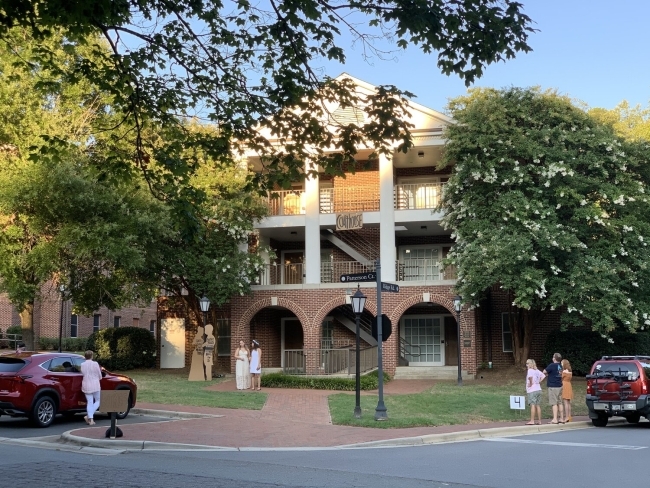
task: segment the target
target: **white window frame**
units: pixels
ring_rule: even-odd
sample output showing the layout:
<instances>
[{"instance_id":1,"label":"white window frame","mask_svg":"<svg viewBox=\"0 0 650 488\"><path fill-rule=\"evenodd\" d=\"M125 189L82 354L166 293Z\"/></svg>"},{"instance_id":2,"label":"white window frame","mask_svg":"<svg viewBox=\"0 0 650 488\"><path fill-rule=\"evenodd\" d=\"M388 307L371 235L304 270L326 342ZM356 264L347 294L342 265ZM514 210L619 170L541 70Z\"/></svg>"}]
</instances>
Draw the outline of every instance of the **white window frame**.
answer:
<instances>
[{"instance_id":1,"label":"white window frame","mask_svg":"<svg viewBox=\"0 0 650 488\"><path fill-rule=\"evenodd\" d=\"M510 313L506 312L502 312L501 317L502 341L502 352L513 353L514 349L514 337L510 329L510 325L508 317ZM506 348L506 336L510 336L509 345L510 343L509 349Z\"/></svg>"},{"instance_id":2,"label":"white window frame","mask_svg":"<svg viewBox=\"0 0 650 488\"><path fill-rule=\"evenodd\" d=\"M121 325L121 316L114 316L113 319L113 327L115 328L119 328Z\"/></svg>"},{"instance_id":3,"label":"white window frame","mask_svg":"<svg viewBox=\"0 0 650 488\"><path fill-rule=\"evenodd\" d=\"M78 336L79 322L79 318L77 314L71 314L70 319L70 337L73 338L77 338ZM74 329L74 333L73 335L73 331Z\"/></svg>"},{"instance_id":4,"label":"white window frame","mask_svg":"<svg viewBox=\"0 0 650 488\"><path fill-rule=\"evenodd\" d=\"M97 332L100 330L101 326L101 314L94 314L93 317L93 332Z\"/></svg>"},{"instance_id":5,"label":"white window frame","mask_svg":"<svg viewBox=\"0 0 650 488\"><path fill-rule=\"evenodd\" d=\"M150 320L149 326L149 330L152 334L152 335L156 336L156 320Z\"/></svg>"},{"instance_id":6,"label":"white window frame","mask_svg":"<svg viewBox=\"0 0 650 488\"><path fill-rule=\"evenodd\" d=\"M441 271L442 266L441 262L443 258L443 247L450 247L450 244L420 244L418 245L403 245L398 247L398 260L400 263L404 263L406 259L410 259L405 257L406 253L405 251L409 249L429 249L438 251L438 261L437 259L438 276L437 278L429 277L425 277L425 281L439 281L443 279L443 274ZM407 280L410 281L419 281L417 280Z\"/></svg>"}]
</instances>

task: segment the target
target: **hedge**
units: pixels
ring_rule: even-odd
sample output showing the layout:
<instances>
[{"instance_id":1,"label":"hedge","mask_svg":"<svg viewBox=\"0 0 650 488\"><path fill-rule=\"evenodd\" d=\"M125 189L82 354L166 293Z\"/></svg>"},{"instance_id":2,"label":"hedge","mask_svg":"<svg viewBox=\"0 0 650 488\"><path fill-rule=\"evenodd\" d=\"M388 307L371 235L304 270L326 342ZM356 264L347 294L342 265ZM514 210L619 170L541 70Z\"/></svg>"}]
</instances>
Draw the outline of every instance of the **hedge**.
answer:
<instances>
[{"instance_id":1,"label":"hedge","mask_svg":"<svg viewBox=\"0 0 650 488\"><path fill-rule=\"evenodd\" d=\"M62 338L61 342L63 351L81 352L86 350L87 338ZM39 337L39 349L44 351L53 350L58 350L59 340L58 338Z\"/></svg>"},{"instance_id":2,"label":"hedge","mask_svg":"<svg viewBox=\"0 0 650 488\"><path fill-rule=\"evenodd\" d=\"M126 370L138 368L149 368L155 366L156 342L154 336L146 329L135 327L120 327L103 329L92 334L88 339L86 345L86 349L94 351L96 361L109 370Z\"/></svg>"},{"instance_id":3,"label":"hedge","mask_svg":"<svg viewBox=\"0 0 650 488\"><path fill-rule=\"evenodd\" d=\"M568 331L553 331L547 337L544 354L544 360L549 363L552 361L552 355L557 351L571 363L574 374L579 375L587 375L595 361L606 355L650 355L650 333L645 331L634 333L623 331L615 331L610 334L613 343L596 332L589 330L570 330Z\"/></svg>"},{"instance_id":4,"label":"hedge","mask_svg":"<svg viewBox=\"0 0 650 488\"><path fill-rule=\"evenodd\" d=\"M262 386L274 388L312 389L329 390L355 391L356 387L356 378L328 377L316 377L289 375L282 373L271 373L262 375L261 380ZM360 381L361 390L373 390L378 388L378 372L374 371L366 375L361 376ZM384 382L390 381L389 375L384 372Z\"/></svg>"}]
</instances>

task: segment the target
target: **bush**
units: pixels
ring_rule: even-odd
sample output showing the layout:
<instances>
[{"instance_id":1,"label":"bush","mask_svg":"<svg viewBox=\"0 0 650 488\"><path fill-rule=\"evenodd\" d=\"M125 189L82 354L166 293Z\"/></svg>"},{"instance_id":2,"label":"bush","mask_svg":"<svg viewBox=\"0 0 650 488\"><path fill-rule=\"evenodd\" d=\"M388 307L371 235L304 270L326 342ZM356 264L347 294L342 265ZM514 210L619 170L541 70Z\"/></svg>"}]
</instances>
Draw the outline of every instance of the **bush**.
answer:
<instances>
[{"instance_id":1,"label":"bush","mask_svg":"<svg viewBox=\"0 0 650 488\"><path fill-rule=\"evenodd\" d=\"M599 334L590 330L570 330L568 331L553 331L547 337L544 355L544 360L551 363L553 353L558 352L571 363L574 374L579 375L587 375L595 361L606 355L650 355L650 333L646 332L631 333L624 331L615 331L610 334L613 344Z\"/></svg>"},{"instance_id":2,"label":"bush","mask_svg":"<svg viewBox=\"0 0 650 488\"><path fill-rule=\"evenodd\" d=\"M61 344L62 346L62 351L73 352L80 352L85 350L87 339L85 338L62 338ZM43 351L48 351L50 350L54 351L58 350L59 341L58 338L40 337L39 340L39 349Z\"/></svg>"},{"instance_id":3,"label":"bush","mask_svg":"<svg viewBox=\"0 0 650 488\"><path fill-rule=\"evenodd\" d=\"M306 389L336 390L347 391L355 391L356 387L356 382L355 378L328 377L314 377L289 375L282 373L271 373L262 375L261 382L263 387L283 388ZM374 371L366 375L361 376L360 381L361 390L373 390L378 388L378 372ZM384 372L384 382L390 381L389 375Z\"/></svg>"},{"instance_id":4,"label":"bush","mask_svg":"<svg viewBox=\"0 0 650 488\"><path fill-rule=\"evenodd\" d=\"M22 329L20 325L15 325L7 328L4 332L0 328L0 348L4 349L5 348L12 348L15 343L14 340L15 339L14 335L20 335L22 338ZM11 340L9 340L8 335L12 335Z\"/></svg>"},{"instance_id":5,"label":"bush","mask_svg":"<svg viewBox=\"0 0 650 488\"><path fill-rule=\"evenodd\" d=\"M13 334L22 335L22 329L21 325L15 325L8 327L5 332L5 334Z\"/></svg>"},{"instance_id":6,"label":"bush","mask_svg":"<svg viewBox=\"0 0 650 488\"><path fill-rule=\"evenodd\" d=\"M109 370L126 370L145 367L149 368L155 366L156 341L152 334L148 330L136 327L121 327L117 328L107 328L94 333L86 340L86 349L94 351L96 361Z\"/></svg>"}]
</instances>

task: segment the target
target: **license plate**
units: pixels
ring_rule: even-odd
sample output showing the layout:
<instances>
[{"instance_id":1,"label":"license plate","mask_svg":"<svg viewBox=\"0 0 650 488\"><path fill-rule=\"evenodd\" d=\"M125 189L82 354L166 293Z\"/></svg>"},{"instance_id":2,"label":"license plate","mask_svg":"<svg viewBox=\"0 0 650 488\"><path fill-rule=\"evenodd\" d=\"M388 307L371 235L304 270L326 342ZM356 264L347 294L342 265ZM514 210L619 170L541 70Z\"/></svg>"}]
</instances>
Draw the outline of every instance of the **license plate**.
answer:
<instances>
[{"instance_id":1,"label":"license plate","mask_svg":"<svg viewBox=\"0 0 650 488\"><path fill-rule=\"evenodd\" d=\"M615 410L621 410L621 406L619 405L612 405L612 409Z\"/></svg>"}]
</instances>

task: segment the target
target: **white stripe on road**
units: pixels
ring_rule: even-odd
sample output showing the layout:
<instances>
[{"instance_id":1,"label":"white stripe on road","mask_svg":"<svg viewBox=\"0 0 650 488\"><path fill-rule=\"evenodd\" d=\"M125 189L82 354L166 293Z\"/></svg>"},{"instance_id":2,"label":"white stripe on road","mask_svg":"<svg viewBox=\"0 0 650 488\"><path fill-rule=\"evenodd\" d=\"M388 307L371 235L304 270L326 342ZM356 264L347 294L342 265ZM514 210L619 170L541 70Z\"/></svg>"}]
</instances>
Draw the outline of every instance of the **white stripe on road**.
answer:
<instances>
[{"instance_id":1,"label":"white stripe on road","mask_svg":"<svg viewBox=\"0 0 650 488\"><path fill-rule=\"evenodd\" d=\"M494 442L521 443L529 444L562 446L571 447L605 448L604 449L634 450L639 450L646 449L648 446L636 446L616 445L600 444L580 443L568 442L546 441L541 441L506 438L488 438L483 441Z\"/></svg>"}]
</instances>

